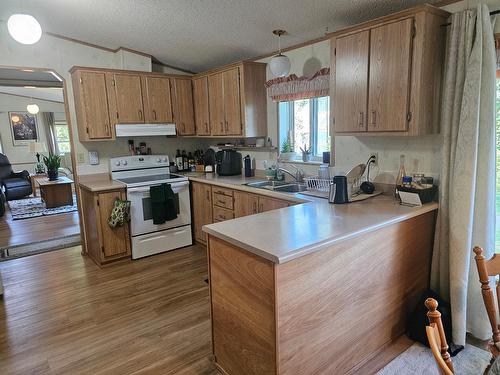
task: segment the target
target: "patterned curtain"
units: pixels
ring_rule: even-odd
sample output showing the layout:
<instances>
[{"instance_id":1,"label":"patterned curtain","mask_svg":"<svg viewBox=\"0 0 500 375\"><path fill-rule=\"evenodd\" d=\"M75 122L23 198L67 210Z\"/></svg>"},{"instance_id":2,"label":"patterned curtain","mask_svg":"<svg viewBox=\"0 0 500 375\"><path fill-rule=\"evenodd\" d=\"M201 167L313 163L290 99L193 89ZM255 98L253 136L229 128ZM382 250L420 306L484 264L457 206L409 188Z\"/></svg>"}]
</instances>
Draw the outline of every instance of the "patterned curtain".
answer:
<instances>
[{"instance_id":1,"label":"patterned curtain","mask_svg":"<svg viewBox=\"0 0 500 375\"><path fill-rule=\"evenodd\" d=\"M57 153L54 134L54 113L52 112L43 112L44 126L46 137L47 146L49 154L55 154Z\"/></svg>"},{"instance_id":2,"label":"patterned curtain","mask_svg":"<svg viewBox=\"0 0 500 375\"><path fill-rule=\"evenodd\" d=\"M331 68L327 67L321 69L311 77L299 77L295 74L285 77L278 78L267 81L265 85L269 97L271 97L273 101L286 101L304 99L329 95L330 69Z\"/></svg>"}]
</instances>

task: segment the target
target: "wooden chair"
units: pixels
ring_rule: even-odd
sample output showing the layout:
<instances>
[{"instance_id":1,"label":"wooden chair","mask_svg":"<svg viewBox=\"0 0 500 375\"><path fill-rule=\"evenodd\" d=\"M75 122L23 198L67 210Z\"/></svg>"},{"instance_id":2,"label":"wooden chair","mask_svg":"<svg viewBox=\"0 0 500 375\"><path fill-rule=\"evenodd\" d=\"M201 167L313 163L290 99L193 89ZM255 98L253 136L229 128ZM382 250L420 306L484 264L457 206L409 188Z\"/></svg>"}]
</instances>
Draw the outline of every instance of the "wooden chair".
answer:
<instances>
[{"instance_id":1,"label":"wooden chair","mask_svg":"<svg viewBox=\"0 0 500 375\"><path fill-rule=\"evenodd\" d=\"M441 319L441 313L437 311L438 303L435 299L429 298L425 301L425 306L427 307L428 311L427 315L430 325L425 327L431 350L441 373L445 375L454 375L454 370L448 350L448 346L445 335Z\"/></svg>"},{"instance_id":2,"label":"wooden chair","mask_svg":"<svg viewBox=\"0 0 500 375\"><path fill-rule=\"evenodd\" d=\"M482 295L492 330L492 339L489 344L489 348L494 358L498 357L500 353L500 333L499 326L497 322L497 308L495 304L494 294L489 284L489 276L495 276L500 275L500 258L495 254L491 259L487 260L483 257L484 250L480 247L475 246L473 250L478 271L480 283L481 283ZM496 286L497 304L500 305L500 285L497 280Z\"/></svg>"}]
</instances>

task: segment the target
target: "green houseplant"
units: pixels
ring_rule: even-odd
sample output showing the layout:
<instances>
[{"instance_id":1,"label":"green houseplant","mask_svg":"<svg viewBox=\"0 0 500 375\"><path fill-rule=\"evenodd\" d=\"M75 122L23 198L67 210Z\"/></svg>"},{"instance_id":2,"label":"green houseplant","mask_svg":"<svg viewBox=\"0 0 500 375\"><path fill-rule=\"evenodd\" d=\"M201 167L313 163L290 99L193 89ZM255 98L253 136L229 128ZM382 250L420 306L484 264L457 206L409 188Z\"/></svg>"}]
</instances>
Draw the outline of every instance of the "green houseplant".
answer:
<instances>
[{"instance_id":1,"label":"green houseplant","mask_svg":"<svg viewBox=\"0 0 500 375\"><path fill-rule=\"evenodd\" d=\"M49 180L50 181L54 181L58 179L58 170L60 167L61 161L61 157L58 155L51 155L47 156L43 156L43 161L47 168L47 173Z\"/></svg>"},{"instance_id":2,"label":"green houseplant","mask_svg":"<svg viewBox=\"0 0 500 375\"><path fill-rule=\"evenodd\" d=\"M293 150L293 148L289 140L285 139L282 143L281 145L280 152L280 160L285 160L283 161L291 160L294 158L295 154Z\"/></svg>"}]
</instances>

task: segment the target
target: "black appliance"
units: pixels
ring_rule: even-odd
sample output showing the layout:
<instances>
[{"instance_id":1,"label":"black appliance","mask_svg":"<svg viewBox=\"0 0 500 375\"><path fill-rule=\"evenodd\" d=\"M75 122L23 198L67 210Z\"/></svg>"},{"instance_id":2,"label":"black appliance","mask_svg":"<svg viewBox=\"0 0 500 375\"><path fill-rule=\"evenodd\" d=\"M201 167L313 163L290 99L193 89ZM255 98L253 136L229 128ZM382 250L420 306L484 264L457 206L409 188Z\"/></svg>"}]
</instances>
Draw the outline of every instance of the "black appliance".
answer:
<instances>
[{"instance_id":1,"label":"black appliance","mask_svg":"<svg viewBox=\"0 0 500 375\"><path fill-rule=\"evenodd\" d=\"M329 203L340 204L349 203L349 195L347 183L347 176L334 176L333 180L330 186L329 199Z\"/></svg>"},{"instance_id":2,"label":"black appliance","mask_svg":"<svg viewBox=\"0 0 500 375\"><path fill-rule=\"evenodd\" d=\"M215 156L217 169L216 167L217 174L223 176L240 175L242 167L242 157L240 153L234 150L226 150L218 151Z\"/></svg>"}]
</instances>

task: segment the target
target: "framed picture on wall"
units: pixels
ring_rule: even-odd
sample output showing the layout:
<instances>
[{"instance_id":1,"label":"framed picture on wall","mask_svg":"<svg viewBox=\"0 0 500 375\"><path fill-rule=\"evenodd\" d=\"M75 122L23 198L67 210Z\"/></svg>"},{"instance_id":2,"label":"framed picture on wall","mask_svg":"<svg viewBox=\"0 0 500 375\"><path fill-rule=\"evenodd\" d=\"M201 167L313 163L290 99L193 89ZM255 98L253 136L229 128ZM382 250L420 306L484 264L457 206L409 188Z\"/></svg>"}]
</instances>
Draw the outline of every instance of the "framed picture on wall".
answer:
<instances>
[{"instance_id":1,"label":"framed picture on wall","mask_svg":"<svg viewBox=\"0 0 500 375\"><path fill-rule=\"evenodd\" d=\"M27 145L31 142L38 141L38 127L36 115L29 114L28 112L9 112L8 115L9 115L13 146L23 146Z\"/></svg>"}]
</instances>

